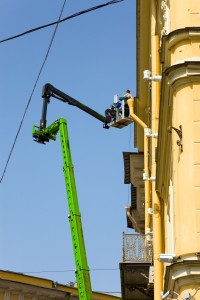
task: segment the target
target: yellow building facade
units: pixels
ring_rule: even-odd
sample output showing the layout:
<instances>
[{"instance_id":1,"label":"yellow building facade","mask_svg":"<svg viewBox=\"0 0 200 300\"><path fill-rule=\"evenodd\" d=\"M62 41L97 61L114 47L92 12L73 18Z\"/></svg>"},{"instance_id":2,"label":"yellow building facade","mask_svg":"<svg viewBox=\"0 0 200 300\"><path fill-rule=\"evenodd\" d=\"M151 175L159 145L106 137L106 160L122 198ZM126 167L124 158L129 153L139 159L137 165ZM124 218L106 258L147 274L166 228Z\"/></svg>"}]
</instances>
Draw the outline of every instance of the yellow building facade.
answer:
<instances>
[{"instance_id":1,"label":"yellow building facade","mask_svg":"<svg viewBox=\"0 0 200 300\"><path fill-rule=\"evenodd\" d=\"M41 278L30 276L25 275L21 273L17 273L13 272L0 270L0 300L68 300L79 299L78 294L78 289L70 284L65 285L48 279ZM95 292L93 292L93 300L112 300L121 299L121 298L106 294Z\"/></svg>"},{"instance_id":2,"label":"yellow building facade","mask_svg":"<svg viewBox=\"0 0 200 300\"><path fill-rule=\"evenodd\" d=\"M132 219L132 226L138 233L143 234L147 237L146 242L153 250L152 264L154 268L154 299L200 299L200 4L199 0L137 0L137 92L134 103L133 119L135 114L146 126L141 126L140 122L135 119L135 146L144 160L143 187L145 191L145 197L137 197L138 206L126 209L129 213L126 218ZM143 215L144 229L137 223L137 214ZM129 167L134 173L135 165L134 161ZM133 175L130 183L137 186ZM132 292L132 296L126 299L137 299ZM145 159L149 167L145 170ZM144 208L140 208L141 200ZM129 154L135 157L135 153ZM147 299L141 296L140 299Z\"/></svg>"}]
</instances>

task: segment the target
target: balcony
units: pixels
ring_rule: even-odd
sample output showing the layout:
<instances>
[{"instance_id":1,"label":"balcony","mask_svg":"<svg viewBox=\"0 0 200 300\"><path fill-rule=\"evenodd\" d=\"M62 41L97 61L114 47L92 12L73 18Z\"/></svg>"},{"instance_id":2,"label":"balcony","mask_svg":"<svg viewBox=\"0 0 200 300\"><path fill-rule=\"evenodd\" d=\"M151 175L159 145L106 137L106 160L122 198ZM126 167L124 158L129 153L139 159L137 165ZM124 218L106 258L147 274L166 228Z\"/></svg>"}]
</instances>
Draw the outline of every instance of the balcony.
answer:
<instances>
[{"instance_id":1,"label":"balcony","mask_svg":"<svg viewBox=\"0 0 200 300\"><path fill-rule=\"evenodd\" d=\"M152 247L145 235L133 234L123 234L123 245L122 252L123 254L122 261L120 264L121 288L122 295L122 299L127 300L147 300L153 299L153 277L152 254Z\"/></svg>"},{"instance_id":2,"label":"balcony","mask_svg":"<svg viewBox=\"0 0 200 300\"><path fill-rule=\"evenodd\" d=\"M145 199L143 174L144 166L144 154L142 153L127 152L123 152L124 162L124 184L130 184L131 190L131 206L128 207L129 217L127 214L127 227L135 229L137 233L144 234L144 223L145 225L144 217L145 213L144 206Z\"/></svg>"}]
</instances>

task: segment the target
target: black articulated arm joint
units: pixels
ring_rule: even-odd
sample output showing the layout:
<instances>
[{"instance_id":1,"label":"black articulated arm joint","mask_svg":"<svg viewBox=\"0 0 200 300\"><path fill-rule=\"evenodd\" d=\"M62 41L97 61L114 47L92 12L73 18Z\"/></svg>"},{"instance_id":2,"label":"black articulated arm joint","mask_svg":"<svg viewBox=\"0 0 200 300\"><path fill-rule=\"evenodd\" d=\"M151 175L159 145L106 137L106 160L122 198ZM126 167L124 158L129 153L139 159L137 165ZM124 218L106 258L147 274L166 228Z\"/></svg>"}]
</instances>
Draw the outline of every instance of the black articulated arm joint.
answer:
<instances>
[{"instance_id":1,"label":"black articulated arm joint","mask_svg":"<svg viewBox=\"0 0 200 300\"><path fill-rule=\"evenodd\" d=\"M42 115L40 123L40 128L41 130L45 128L46 128L46 121L47 107L51 97L53 97L61 101L77 107L83 111L84 111L95 118L104 123L103 127L107 129L109 128L109 122L108 118L100 114L68 95L59 90L50 84L48 83L43 86L42 94L43 102L43 104Z\"/></svg>"}]
</instances>

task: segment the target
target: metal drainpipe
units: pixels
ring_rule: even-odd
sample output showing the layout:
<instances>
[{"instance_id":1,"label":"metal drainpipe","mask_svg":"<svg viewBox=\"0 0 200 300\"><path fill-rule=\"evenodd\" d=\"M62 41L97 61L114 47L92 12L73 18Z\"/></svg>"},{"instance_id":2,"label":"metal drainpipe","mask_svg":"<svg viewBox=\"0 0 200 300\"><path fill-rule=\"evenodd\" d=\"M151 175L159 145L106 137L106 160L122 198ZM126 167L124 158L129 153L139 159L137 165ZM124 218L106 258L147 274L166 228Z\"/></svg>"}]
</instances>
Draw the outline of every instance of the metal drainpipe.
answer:
<instances>
[{"instance_id":1,"label":"metal drainpipe","mask_svg":"<svg viewBox=\"0 0 200 300\"><path fill-rule=\"evenodd\" d=\"M147 126L139 117L134 114L134 100L135 99L131 98L127 100L127 103L129 107L129 113L132 118L144 129L144 173L146 174L147 178L147 180L145 180L145 234L149 233L150 223L151 223L150 216L148 213L148 208L151 208L150 193L150 181L148 180L149 178L149 170L148 166L149 162L149 157L148 152L149 146L149 142L148 138L145 133L145 128L146 130Z\"/></svg>"},{"instance_id":2,"label":"metal drainpipe","mask_svg":"<svg viewBox=\"0 0 200 300\"><path fill-rule=\"evenodd\" d=\"M153 256L154 268L154 300L160 300L160 292L163 291L163 264L159 260L159 254L163 252L162 230L162 226L161 205L160 200L156 192L155 187L155 182L152 182L152 197L153 219L153 246L154 252L153 250L154 258ZM160 101L160 84L152 82L152 132L158 132L159 109ZM152 36L152 66L154 66L154 70L155 74L159 74L160 72L159 68L160 64L159 57L159 36ZM156 145L156 140L152 138L152 153L154 157L152 157L152 174L156 174L155 150Z\"/></svg>"}]
</instances>

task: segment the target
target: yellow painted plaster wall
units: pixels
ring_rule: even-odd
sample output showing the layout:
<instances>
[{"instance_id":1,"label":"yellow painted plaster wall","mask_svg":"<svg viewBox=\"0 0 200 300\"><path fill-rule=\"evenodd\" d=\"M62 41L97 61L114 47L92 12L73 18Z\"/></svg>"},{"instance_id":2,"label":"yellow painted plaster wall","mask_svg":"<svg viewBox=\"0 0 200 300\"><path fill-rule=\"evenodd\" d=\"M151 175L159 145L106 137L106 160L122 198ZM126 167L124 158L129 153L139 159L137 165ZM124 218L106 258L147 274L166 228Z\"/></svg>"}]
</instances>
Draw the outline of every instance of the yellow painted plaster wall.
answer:
<instances>
[{"instance_id":1,"label":"yellow painted plaster wall","mask_svg":"<svg viewBox=\"0 0 200 300\"><path fill-rule=\"evenodd\" d=\"M189 61L196 60L200 60L200 55L199 57L200 51L200 39L198 38L193 39L192 37L188 37L188 39L186 39L182 40L174 45L171 49L171 65L172 65L184 62L186 60L191 60Z\"/></svg>"},{"instance_id":2,"label":"yellow painted plaster wall","mask_svg":"<svg viewBox=\"0 0 200 300\"><path fill-rule=\"evenodd\" d=\"M145 124L149 124L149 87L148 83L144 82L143 77L143 71L150 69L150 45L149 41L150 31L150 0L137 0L137 13L138 17L137 22L137 93L135 101L135 113ZM135 147L137 147L139 152L144 152L144 129L139 125L135 121L134 125L135 127L136 143Z\"/></svg>"},{"instance_id":3,"label":"yellow painted plaster wall","mask_svg":"<svg viewBox=\"0 0 200 300\"><path fill-rule=\"evenodd\" d=\"M199 275L199 265L195 267L195 272L190 268L189 259L194 260L198 265L198 258L195 253L200 252L200 76L199 72L195 67L199 69L200 53L200 30L196 27L200 27L200 4L199 0L156 0L151 2L150 10L153 5L156 7L156 15L152 9L150 15L152 19L156 18L155 22L149 22L152 26L149 33L147 31L146 40L146 44L151 45L142 52L141 47L141 43L139 48L141 57L146 55L150 55L148 62L149 66L148 69L154 72L154 61L152 58L155 53L152 49L153 40L155 34L164 39L159 41L162 66L162 75L160 105L158 148L156 182L157 191L161 199L162 216L164 253L174 253L179 256L177 264L172 264L172 268L170 272L174 276L165 277L166 269L163 275L163 279L165 287L165 292L169 290L173 290L184 296L184 291L190 291L193 295L200 284ZM155 98L153 87L150 94L141 92L144 83L142 82L141 73L145 69L143 63L140 59L140 63L137 76L138 84L138 96L147 95L147 107L151 107L151 104ZM171 135L168 131L168 126L173 126L179 129L179 125L182 125L183 133L183 153L177 144L178 136L173 129ZM158 299L161 295L155 290L154 299ZM155 115L152 114L146 123L150 124ZM189 62L197 62L197 66L190 64ZM153 147L150 151L150 157L154 158L152 154ZM143 17L148 14L148 10L143 13ZM138 132L138 141L140 134L142 138L142 133ZM195 282L194 286L190 285L193 280ZM182 260L188 259L188 264ZM141 24L145 22L140 18ZM150 171L154 170L153 165ZM165 267L171 264L164 264ZM146 2L141 0L141 4ZM195 75L190 75L191 71ZM177 265L177 270L173 270ZM155 280L156 285L159 280ZM143 36L142 32L138 33Z\"/></svg>"},{"instance_id":4,"label":"yellow painted plaster wall","mask_svg":"<svg viewBox=\"0 0 200 300\"><path fill-rule=\"evenodd\" d=\"M177 128L182 124L183 136L183 152L181 153L177 143L178 135L173 131L172 141L173 167L174 204L174 226L175 239L174 248L176 255L181 256L198 252L200 248L200 241L199 237L200 229L200 223L199 219L200 215L200 211L198 207L196 207L196 200L195 196L199 193L200 187L200 154L199 150L200 144L200 85L191 83L189 83L178 88L174 94L173 98L173 117L172 122L173 126Z\"/></svg>"},{"instance_id":5,"label":"yellow painted plaster wall","mask_svg":"<svg viewBox=\"0 0 200 300\"><path fill-rule=\"evenodd\" d=\"M170 3L170 25L171 31L178 29L187 27L191 27L200 26L200 17L199 0L186 0L182 1L178 0L171 0Z\"/></svg>"}]
</instances>

